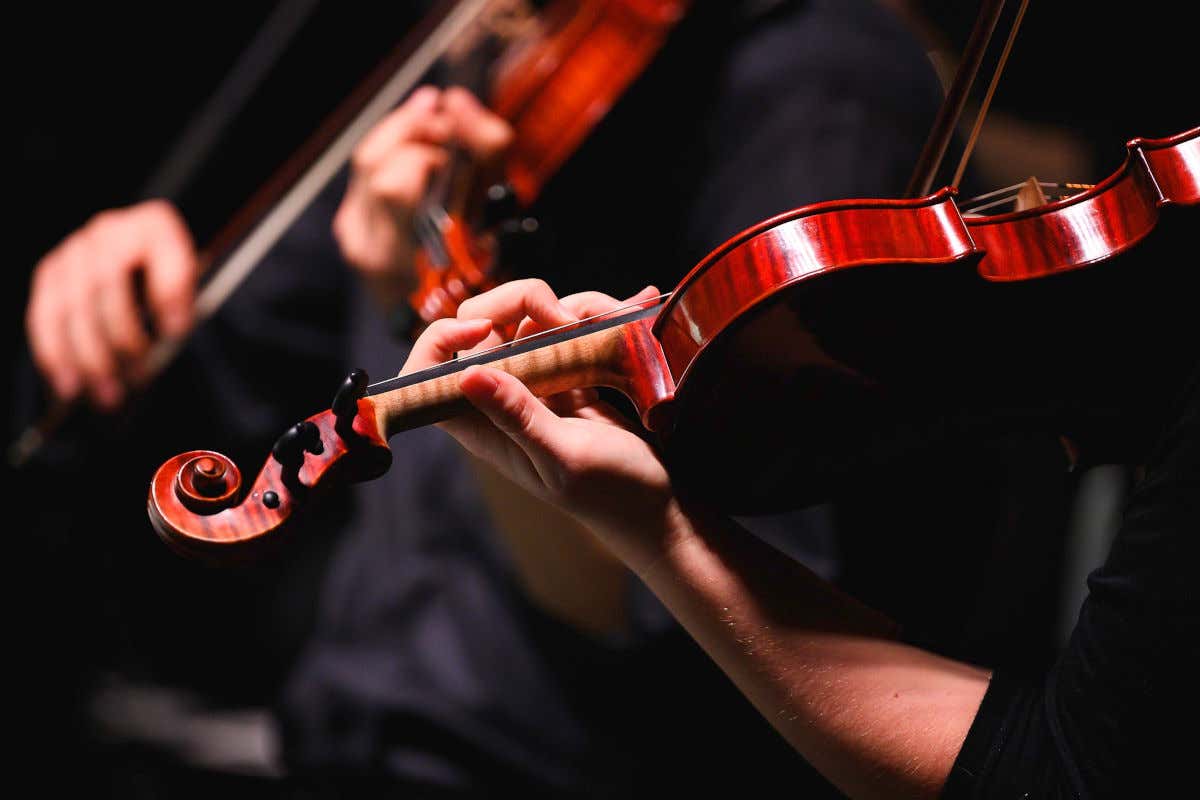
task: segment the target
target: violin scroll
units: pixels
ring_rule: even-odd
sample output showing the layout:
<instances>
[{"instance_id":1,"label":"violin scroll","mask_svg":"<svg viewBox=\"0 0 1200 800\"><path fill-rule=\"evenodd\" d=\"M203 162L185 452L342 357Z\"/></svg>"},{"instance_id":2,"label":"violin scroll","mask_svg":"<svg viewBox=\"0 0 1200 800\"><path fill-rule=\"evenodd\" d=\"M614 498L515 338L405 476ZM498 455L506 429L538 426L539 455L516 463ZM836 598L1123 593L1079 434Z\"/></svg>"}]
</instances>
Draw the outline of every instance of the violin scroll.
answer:
<instances>
[{"instance_id":1,"label":"violin scroll","mask_svg":"<svg viewBox=\"0 0 1200 800\"><path fill-rule=\"evenodd\" d=\"M364 396L367 375L357 370L348 377L331 408L291 427L279 440L249 489L243 486L242 472L231 459L215 451L195 450L176 455L160 466L152 479L148 499L148 511L154 530L178 554L214 563L241 562L261 555L271 534L284 527L298 511L323 490L338 483L370 480L387 472L392 456L377 420L374 402Z\"/></svg>"},{"instance_id":2,"label":"violin scroll","mask_svg":"<svg viewBox=\"0 0 1200 800\"><path fill-rule=\"evenodd\" d=\"M203 514L214 513L231 505L241 490L241 474L236 465L224 455L211 451L190 451L176 458L183 462L175 472L173 487L175 495L184 506L197 513Z\"/></svg>"}]
</instances>

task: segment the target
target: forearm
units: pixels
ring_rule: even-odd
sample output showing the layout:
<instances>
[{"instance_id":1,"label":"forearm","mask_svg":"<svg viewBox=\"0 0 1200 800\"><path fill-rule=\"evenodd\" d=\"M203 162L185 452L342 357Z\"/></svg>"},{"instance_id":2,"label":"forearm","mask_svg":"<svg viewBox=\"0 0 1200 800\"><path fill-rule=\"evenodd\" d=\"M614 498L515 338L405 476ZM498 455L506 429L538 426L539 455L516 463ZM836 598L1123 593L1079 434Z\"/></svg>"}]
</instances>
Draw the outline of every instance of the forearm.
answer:
<instances>
[{"instance_id":1,"label":"forearm","mask_svg":"<svg viewBox=\"0 0 1200 800\"><path fill-rule=\"evenodd\" d=\"M818 769L851 797L935 797L944 782L987 687L988 673L896 642L896 624L849 597L723 517L681 509L671 515L669 542L640 572L644 581L781 734Z\"/></svg>"},{"instance_id":2,"label":"forearm","mask_svg":"<svg viewBox=\"0 0 1200 800\"><path fill-rule=\"evenodd\" d=\"M463 393L483 415L461 418L447 427L471 452L502 468L513 480L580 519L653 590L689 632L788 741L831 780L854 797L934 796L942 787L986 689L988 673L897 643L895 624L852 600L723 517L680 507L665 468L652 448L609 408L589 397L563 397L572 416L561 417L512 375L496 369L470 367L459 380ZM451 352L475 345L486 332L464 319L430 327L413 351ZM468 302L509 310L517 299L526 310L548 304L520 295L520 284L509 284Z\"/></svg>"}]
</instances>

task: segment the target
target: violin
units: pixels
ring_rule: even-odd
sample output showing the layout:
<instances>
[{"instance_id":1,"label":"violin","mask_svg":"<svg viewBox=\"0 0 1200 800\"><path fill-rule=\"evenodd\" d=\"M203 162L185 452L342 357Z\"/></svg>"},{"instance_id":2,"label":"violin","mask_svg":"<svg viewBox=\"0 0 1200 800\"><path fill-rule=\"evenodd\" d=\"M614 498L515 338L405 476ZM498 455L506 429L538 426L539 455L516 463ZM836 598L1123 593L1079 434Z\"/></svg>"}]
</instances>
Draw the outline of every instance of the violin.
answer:
<instances>
[{"instance_id":1,"label":"violin","mask_svg":"<svg viewBox=\"0 0 1200 800\"><path fill-rule=\"evenodd\" d=\"M394 326L411 337L435 319L455 316L459 303L506 280L523 251L521 242L537 232L536 220L523 216L544 185L576 149L652 59L689 6L687 0L553 0L533 19L508 19L506 27L518 29L499 55L488 62L490 77L477 90L493 112L510 124L514 138L504 158L502 180L490 183L486 174L458 160L437 179L419 208L414 226L418 244L414 266L417 286L409 298L412 314L402 308Z\"/></svg>"},{"instance_id":2,"label":"violin","mask_svg":"<svg viewBox=\"0 0 1200 800\"><path fill-rule=\"evenodd\" d=\"M1200 126L1166 139L1132 139L1123 165L1107 179L1080 194L1033 209L990 217L963 217L951 187L920 198L844 200L807 205L752 226L715 249L664 297L373 385L360 370L347 377L330 407L287 430L252 483L245 487L237 466L216 451L189 451L164 462L151 481L147 507L154 529L177 552L219 563L253 557L281 538L276 534L325 488L341 480L366 480L383 474L392 460L387 439L402 431L449 418L470 408L458 387L458 372L478 363L511 372L542 397L579 387L605 386L626 395L646 429L656 435L676 486L731 514L764 513L816 503L861 474L943 438L1064 424L1058 412L1088 402L1094 424L1107 426L1124 396L1149 390L1140 377L1172 354L1154 344L1190 331L1183 274L1170 259L1200 205Z\"/></svg>"}]
</instances>

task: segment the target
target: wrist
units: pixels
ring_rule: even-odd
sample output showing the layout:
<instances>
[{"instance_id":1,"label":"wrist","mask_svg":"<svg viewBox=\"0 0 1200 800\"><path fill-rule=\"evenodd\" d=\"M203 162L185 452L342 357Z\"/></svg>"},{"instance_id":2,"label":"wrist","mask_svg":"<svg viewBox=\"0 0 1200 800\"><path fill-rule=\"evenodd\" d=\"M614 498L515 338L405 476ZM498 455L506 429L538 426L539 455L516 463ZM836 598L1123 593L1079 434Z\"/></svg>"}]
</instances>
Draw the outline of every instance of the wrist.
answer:
<instances>
[{"instance_id":1,"label":"wrist","mask_svg":"<svg viewBox=\"0 0 1200 800\"><path fill-rule=\"evenodd\" d=\"M670 495L651 511L593 526L594 531L635 574L647 584L668 565L672 563L676 554L698 538L698 517L711 516L712 512L683 504L676 496Z\"/></svg>"}]
</instances>

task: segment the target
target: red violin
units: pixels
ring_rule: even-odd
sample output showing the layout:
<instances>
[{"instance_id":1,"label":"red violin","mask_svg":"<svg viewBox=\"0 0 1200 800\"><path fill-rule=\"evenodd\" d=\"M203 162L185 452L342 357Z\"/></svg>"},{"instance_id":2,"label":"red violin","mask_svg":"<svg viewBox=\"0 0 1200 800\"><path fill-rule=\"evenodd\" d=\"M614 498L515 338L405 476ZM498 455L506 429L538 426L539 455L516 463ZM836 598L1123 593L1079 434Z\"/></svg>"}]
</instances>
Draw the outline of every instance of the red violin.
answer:
<instances>
[{"instance_id":1,"label":"red violin","mask_svg":"<svg viewBox=\"0 0 1200 800\"><path fill-rule=\"evenodd\" d=\"M487 176L459 162L443 173L418 211L415 270L418 286L408 299L417 317L406 324L412 334L437 318L453 317L460 302L507 279L503 239L519 239L532 232L535 221L521 218L519 213L536 199L546 181L559 169L655 55L690 4L684 0L554 0L533 19L508 21L507 26L517 31L499 58L488 65L491 75L480 92L493 112L511 124L514 139L504 157L502 181L488 185Z\"/></svg>"},{"instance_id":2,"label":"red violin","mask_svg":"<svg viewBox=\"0 0 1200 800\"><path fill-rule=\"evenodd\" d=\"M458 389L458 372L482 362L512 373L542 396L584 386L607 386L622 391L657 438L677 486L728 512L745 514L801 506L822 500L860 474L941 439L1037 427L1068 434L1071 426L1110 427L1127 398L1151 392L1158 365L1176 357L1172 344L1197 350L1189 277L1177 257L1195 250L1187 223L1200 205L1200 127L1167 139L1131 141L1124 165L1108 179L1079 195L1031 210L991 217L963 218L949 189L912 200L846 200L811 205L774 217L735 236L699 263L668 297L370 386L361 371L348 378L331 407L289 430L250 486L244 488L236 465L213 451L190 451L165 462L151 481L148 513L157 532L177 551L211 560L237 560L260 549L325 486L340 479L364 480L385 472L392 458L386 440L400 431L448 418L469 407ZM1119 443L1123 432L1109 429L1105 440Z\"/></svg>"}]
</instances>

